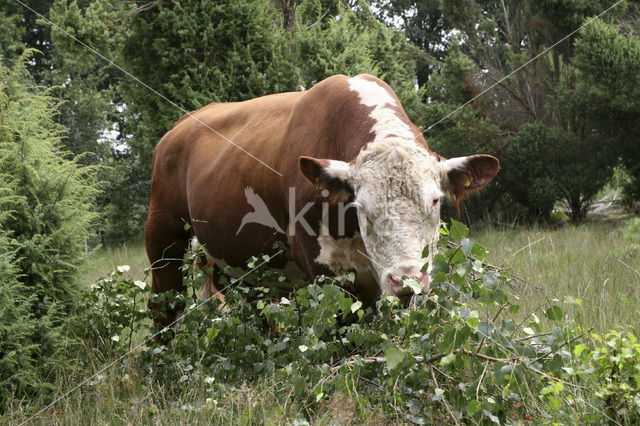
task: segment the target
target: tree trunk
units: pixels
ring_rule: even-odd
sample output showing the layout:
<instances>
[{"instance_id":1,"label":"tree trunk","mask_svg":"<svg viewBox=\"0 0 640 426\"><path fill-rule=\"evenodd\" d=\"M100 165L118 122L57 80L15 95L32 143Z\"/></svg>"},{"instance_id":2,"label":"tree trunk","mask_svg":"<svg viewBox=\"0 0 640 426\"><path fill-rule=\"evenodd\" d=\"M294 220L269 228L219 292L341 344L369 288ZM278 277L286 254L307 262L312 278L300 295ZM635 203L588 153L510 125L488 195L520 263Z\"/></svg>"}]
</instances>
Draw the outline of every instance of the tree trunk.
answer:
<instances>
[{"instance_id":1,"label":"tree trunk","mask_svg":"<svg viewBox=\"0 0 640 426\"><path fill-rule=\"evenodd\" d=\"M280 0L282 5L283 17L283 26L288 32L293 32L295 28L295 21L296 23L295 15L297 3L297 0Z\"/></svg>"}]
</instances>

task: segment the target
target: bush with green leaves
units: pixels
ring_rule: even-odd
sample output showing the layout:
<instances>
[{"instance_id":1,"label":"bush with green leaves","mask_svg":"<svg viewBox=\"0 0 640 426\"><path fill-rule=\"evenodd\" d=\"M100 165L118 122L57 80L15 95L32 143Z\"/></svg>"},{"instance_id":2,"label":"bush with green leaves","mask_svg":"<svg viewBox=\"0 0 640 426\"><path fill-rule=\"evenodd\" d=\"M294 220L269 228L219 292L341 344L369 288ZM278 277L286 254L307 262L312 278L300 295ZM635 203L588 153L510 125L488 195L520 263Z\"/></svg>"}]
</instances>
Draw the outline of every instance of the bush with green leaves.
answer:
<instances>
[{"instance_id":1,"label":"bush with green leaves","mask_svg":"<svg viewBox=\"0 0 640 426\"><path fill-rule=\"evenodd\" d=\"M136 357L125 357L126 365L138 364L146 377L179 394L185 386L205 386L210 397L221 405L231 390L253 383L270 383L283 404L296 400L306 407L308 418L324 401L340 394L349 396L362 419L374 408L385 410L388 420L421 424L433 422L510 423L527 420L536 422L573 421L578 416L584 421L599 421L608 416L608 388L601 388L599 400L587 392L606 369L586 359L586 353L599 353L586 338L586 331L565 315L561 302L551 300L539 313L520 306L509 274L487 263L485 249L468 237L468 229L453 219L450 226L441 227L440 252L434 255L430 291L424 295L418 282L408 278L403 282L417 293L408 306L402 306L397 298L383 295L375 307L366 307L352 296L353 271L338 277L318 276L314 283L290 293L273 287L267 283L287 281L288 277L268 267L269 256L250 259L248 272L240 279L233 278L228 269L223 272L220 287L225 288L224 300L199 301L197 294L208 273L195 268L197 253L187 253L185 269L188 293L163 296L185 307L182 319L165 335L169 343L148 344ZM95 322L114 325L96 329L120 354L126 354L136 336L131 332L149 323L150 314L141 315L137 300L144 286L119 278L118 272L96 286L111 295L95 298L88 308L100 313L93 316ZM97 300L119 300L119 309L136 311L120 313ZM623 391L627 376L614 376L611 381ZM578 299L566 297L564 304L581 304Z\"/></svg>"},{"instance_id":2,"label":"bush with green leaves","mask_svg":"<svg viewBox=\"0 0 640 426\"><path fill-rule=\"evenodd\" d=\"M26 68L34 51L27 51L10 67L0 61L0 345L0 410L12 396L25 397L38 393L43 394L53 389L56 378L74 366L67 361L76 353L77 343L70 337L83 328L74 315L77 301L81 299L82 288L78 275L87 256L85 241L90 235L90 227L95 216L91 210L96 191L93 177L96 170L78 165L78 160L61 149L62 128L56 121L56 100L49 89L35 86Z\"/></svg>"},{"instance_id":3,"label":"bush with green leaves","mask_svg":"<svg viewBox=\"0 0 640 426\"><path fill-rule=\"evenodd\" d=\"M97 348L105 355L113 352L114 347L120 340L121 336L125 336L130 348L134 334L144 326L144 320L150 318L146 306L147 294L146 290L147 284L142 281L125 278L124 274L130 269L128 265L120 265L108 275L99 278L91 287L90 292L86 294L84 301L87 307L86 316L92 328L91 338L95 337L95 341L90 342L90 346Z\"/></svg>"},{"instance_id":4,"label":"bush with green leaves","mask_svg":"<svg viewBox=\"0 0 640 426\"><path fill-rule=\"evenodd\" d=\"M575 345L574 352L579 363L585 366L584 373L589 374L596 385L595 391L597 396L603 399L611 417L621 424L638 424L640 420L640 344L633 333L627 332L612 331L604 335L591 334L596 343L595 347L590 348L583 344Z\"/></svg>"}]
</instances>

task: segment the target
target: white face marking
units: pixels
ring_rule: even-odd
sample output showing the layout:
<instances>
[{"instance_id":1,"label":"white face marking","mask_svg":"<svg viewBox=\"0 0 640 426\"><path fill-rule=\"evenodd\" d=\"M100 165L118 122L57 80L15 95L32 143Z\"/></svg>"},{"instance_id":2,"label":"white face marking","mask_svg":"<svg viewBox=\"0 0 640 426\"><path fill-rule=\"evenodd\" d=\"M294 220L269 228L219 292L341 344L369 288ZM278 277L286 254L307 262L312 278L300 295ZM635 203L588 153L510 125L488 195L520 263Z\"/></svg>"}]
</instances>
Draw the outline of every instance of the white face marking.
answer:
<instances>
[{"instance_id":1,"label":"white face marking","mask_svg":"<svg viewBox=\"0 0 640 426\"><path fill-rule=\"evenodd\" d=\"M355 191L356 201L363 206L358 212L358 216L363 242L372 261L381 290L387 293L391 293L387 280L389 273L399 278L403 275L418 275L423 264L431 261L438 239L438 228L440 216L441 178L436 158L413 142L401 141L372 143L360 153L352 167L349 181ZM430 253L428 258L422 259L423 248L429 244Z\"/></svg>"},{"instance_id":2,"label":"white face marking","mask_svg":"<svg viewBox=\"0 0 640 426\"><path fill-rule=\"evenodd\" d=\"M397 116L396 112L392 107L399 107L393 96L386 89L375 82L367 80L357 77L349 78L349 86L351 90L357 93L361 103L368 107L374 107L369 116L374 120L374 124L371 130L376 136L373 142L378 142L391 137L413 140L414 135L409 126Z\"/></svg>"},{"instance_id":3,"label":"white face marking","mask_svg":"<svg viewBox=\"0 0 640 426\"><path fill-rule=\"evenodd\" d=\"M336 160L330 160L328 166L324 168L324 172L329 176L333 178L337 178L343 180L347 180L349 173L349 165L348 163Z\"/></svg>"},{"instance_id":4,"label":"white face marking","mask_svg":"<svg viewBox=\"0 0 640 426\"><path fill-rule=\"evenodd\" d=\"M362 105L373 107L369 115L374 121L371 131L376 136L359 154L354 163L349 166L347 181L354 190L356 202L363 206L357 211L362 240L381 290L385 293L392 293L387 280L387 276L420 275L420 269L428 260L429 264L436 249L442 192L443 170L434 156L415 142L415 135L409 124L402 120L397 113L398 103L387 89L373 81L355 77L349 79L350 90L356 92ZM326 264L336 257L328 255L329 249L322 246L328 242L321 242L321 253L317 260ZM428 259L421 258L423 250L429 244L430 252ZM349 256L341 255L344 260Z\"/></svg>"}]
</instances>

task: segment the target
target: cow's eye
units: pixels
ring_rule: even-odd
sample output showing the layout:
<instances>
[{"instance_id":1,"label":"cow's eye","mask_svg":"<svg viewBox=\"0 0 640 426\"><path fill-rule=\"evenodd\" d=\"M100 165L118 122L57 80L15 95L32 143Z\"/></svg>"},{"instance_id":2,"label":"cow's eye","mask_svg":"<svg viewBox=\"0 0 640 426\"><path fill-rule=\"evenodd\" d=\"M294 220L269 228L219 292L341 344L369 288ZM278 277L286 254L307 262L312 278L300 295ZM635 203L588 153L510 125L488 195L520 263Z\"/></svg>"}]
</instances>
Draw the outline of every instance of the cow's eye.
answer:
<instances>
[{"instance_id":1,"label":"cow's eye","mask_svg":"<svg viewBox=\"0 0 640 426\"><path fill-rule=\"evenodd\" d=\"M434 206L437 205L437 204L440 200L440 198L436 197L438 198L434 198L433 200L433 204Z\"/></svg>"}]
</instances>

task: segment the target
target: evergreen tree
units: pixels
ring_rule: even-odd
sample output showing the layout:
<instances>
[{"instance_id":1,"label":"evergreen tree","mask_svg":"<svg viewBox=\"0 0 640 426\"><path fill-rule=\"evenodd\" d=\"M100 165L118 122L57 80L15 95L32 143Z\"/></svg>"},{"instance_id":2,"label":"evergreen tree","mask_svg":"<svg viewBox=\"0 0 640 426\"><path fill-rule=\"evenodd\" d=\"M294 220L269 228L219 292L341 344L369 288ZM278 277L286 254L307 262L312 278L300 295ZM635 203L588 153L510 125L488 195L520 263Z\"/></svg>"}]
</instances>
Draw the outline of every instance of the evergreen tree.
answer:
<instances>
[{"instance_id":1,"label":"evergreen tree","mask_svg":"<svg viewBox=\"0 0 640 426\"><path fill-rule=\"evenodd\" d=\"M32 52L27 49L12 67L0 66L0 262L0 374L0 404L13 394L24 395L38 388L50 388L58 373L72 367L67 361L73 354L69 352L70 316L74 311L82 286L78 281L78 273L88 255L85 250L85 241L95 214L91 210L95 194L94 169L81 166L62 149L61 134L63 129L55 121L56 112L55 101L50 90L35 86L26 70Z\"/></svg>"},{"instance_id":2,"label":"evergreen tree","mask_svg":"<svg viewBox=\"0 0 640 426\"><path fill-rule=\"evenodd\" d=\"M370 3L374 6L381 21L391 26L398 26L405 34L410 43L417 48L414 56L416 61L416 75L418 86L422 87L426 84L434 70L440 68L446 54L449 44L446 34L452 29L443 12L442 14L441 0L375 0Z\"/></svg>"}]
</instances>

